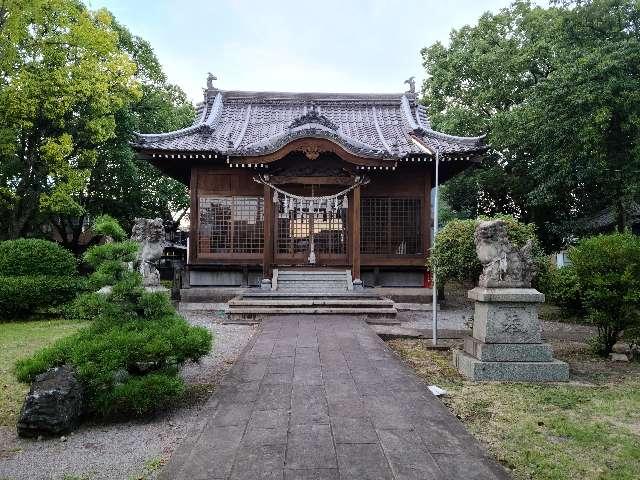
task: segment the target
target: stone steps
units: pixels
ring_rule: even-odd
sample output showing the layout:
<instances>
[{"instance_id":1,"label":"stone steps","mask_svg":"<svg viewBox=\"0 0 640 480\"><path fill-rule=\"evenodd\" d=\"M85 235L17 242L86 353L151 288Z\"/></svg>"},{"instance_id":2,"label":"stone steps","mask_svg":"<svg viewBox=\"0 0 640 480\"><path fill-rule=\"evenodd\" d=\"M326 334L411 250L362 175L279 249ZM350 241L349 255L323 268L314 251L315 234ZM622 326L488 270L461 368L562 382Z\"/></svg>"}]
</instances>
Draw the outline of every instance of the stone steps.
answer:
<instances>
[{"instance_id":1,"label":"stone steps","mask_svg":"<svg viewBox=\"0 0 640 480\"><path fill-rule=\"evenodd\" d=\"M392 301L387 299L361 299L357 298L351 299L338 298L340 299L311 298L289 299L266 299L241 298L237 299L233 299L228 302L229 307L308 307L374 307L393 308L394 305Z\"/></svg>"},{"instance_id":2,"label":"stone steps","mask_svg":"<svg viewBox=\"0 0 640 480\"><path fill-rule=\"evenodd\" d=\"M258 323L266 316L271 315L306 315L310 314L323 315L356 315L365 317L367 323L380 324L398 324L396 317L397 312L395 308L367 307L351 307L353 306L331 307L289 307L271 306L269 307L230 307L227 313L225 323L239 323L243 324Z\"/></svg>"},{"instance_id":3,"label":"stone steps","mask_svg":"<svg viewBox=\"0 0 640 480\"><path fill-rule=\"evenodd\" d=\"M345 292L352 289L349 272L346 270L327 270L323 269L319 270L288 270L275 270L273 275L272 286L274 291L284 291L317 292L315 293L342 291Z\"/></svg>"}]
</instances>

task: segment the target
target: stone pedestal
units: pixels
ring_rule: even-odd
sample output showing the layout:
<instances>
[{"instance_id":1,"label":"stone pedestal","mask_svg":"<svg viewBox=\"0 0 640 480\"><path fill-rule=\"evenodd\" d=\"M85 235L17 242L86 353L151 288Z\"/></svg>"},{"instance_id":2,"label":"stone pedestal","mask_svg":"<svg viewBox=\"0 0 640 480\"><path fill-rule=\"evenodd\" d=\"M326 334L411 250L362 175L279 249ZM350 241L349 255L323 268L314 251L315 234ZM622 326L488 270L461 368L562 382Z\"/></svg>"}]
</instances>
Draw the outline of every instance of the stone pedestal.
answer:
<instances>
[{"instance_id":1,"label":"stone pedestal","mask_svg":"<svg viewBox=\"0 0 640 480\"><path fill-rule=\"evenodd\" d=\"M542 330L537 311L538 304L544 302L544 295L533 288L491 288L477 287L469 292L469 297L475 301L473 336L465 338L463 350L454 351L454 364L462 374L474 380L519 381L535 382L552 381L567 381L569 377L569 369L566 363L553 359L551 346L542 342Z\"/></svg>"}]
</instances>

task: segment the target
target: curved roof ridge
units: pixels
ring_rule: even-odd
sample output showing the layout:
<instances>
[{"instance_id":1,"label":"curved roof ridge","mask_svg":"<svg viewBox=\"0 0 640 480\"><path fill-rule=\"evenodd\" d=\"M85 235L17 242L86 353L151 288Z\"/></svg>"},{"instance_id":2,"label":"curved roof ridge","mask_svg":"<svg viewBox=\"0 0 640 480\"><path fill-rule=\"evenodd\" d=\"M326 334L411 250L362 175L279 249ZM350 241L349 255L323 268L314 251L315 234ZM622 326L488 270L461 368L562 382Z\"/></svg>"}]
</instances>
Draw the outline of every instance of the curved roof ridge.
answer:
<instances>
[{"instance_id":1,"label":"curved roof ridge","mask_svg":"<svg viewBox=\"0 0 640 480\"><path fill-rule=\"evenodd\" d=\"M474 137L470 137L460 136L451 135L436 131L430 128L425 132L425 136L429 136L438 140L450 141L455 142L466 144L476 144L480 142L486 138L486 135L482 135Z\"/></svg>"},{"instance_id":2,"label":"curved roof ridge","mask_svg":"<svg viewBox=\"0 0 640 480\"><path fill-rule=\"evenodd\" d=\"M251 116L252 106L253 105L249 104L246 110L244 122L242 127L234 143L234 149L237 149L241 144L247 130Z\"/></svg>"},{"instance_id":3,"label":"curved roof ridge","mask_svg":"<svg viewBox=\"0 0 640 480\"><path fill-rule=\"evenodd\" d=\"M262 155L270 153L277 150L286 144L294 140L307 137L318 138L324 138L333 141L352 154L379 157L383 156L384 151L341 133L332 130L321 124L307 124L290 129L265 139L260 140L247 145L238 153L242 154L257 155Z\"/></svg>"},{"instance_id":4,"label":"curved roof ridge","mask_svg":"<svg viewBox=\"0 0 640 480\"><path fill-rule=\"evenodd\" d=\"M427 114L427 110L425 106L419 103L416 108L416 120L419 127L425 130L431 130L431 124Z\"/></svg>"},{"instance_id":5,"label":"curved roof ridge","mask_svg":"<svg viewBox=\"0 0 640 480\"><path fill-rule=\"evenodd\" d=\"M409 125L412 130L416 130L422 127L415 121L411 112L411 107L408 98L404 94L401 99L401 110L405 119Z\"/></svg>"},{"instance_id":6,"label":"curved roof ridge","mask_svg":"<svg viewBox=\"0 0 640 480\"><path fill-rule=\"evenodd\" d=\"M222 93L218 92L210 109L208 117L204 123L206 125L213 128L213 124L218 120L222 113L223 107L223 102Z\"/></svg>"},{"instance_id":7,"label":"curved roof ridge","mask_svg":"<svg viewBox=\"0 0 640 480\"><path fill-rule=\"evenodd\" d=\"M372 106L372 114L376 131L381 142L385 148L390 154L392 153L391 149L389 145L384 137L379 124L377 116L377 111L375 106Z\"/></svg>"}]
</instances>

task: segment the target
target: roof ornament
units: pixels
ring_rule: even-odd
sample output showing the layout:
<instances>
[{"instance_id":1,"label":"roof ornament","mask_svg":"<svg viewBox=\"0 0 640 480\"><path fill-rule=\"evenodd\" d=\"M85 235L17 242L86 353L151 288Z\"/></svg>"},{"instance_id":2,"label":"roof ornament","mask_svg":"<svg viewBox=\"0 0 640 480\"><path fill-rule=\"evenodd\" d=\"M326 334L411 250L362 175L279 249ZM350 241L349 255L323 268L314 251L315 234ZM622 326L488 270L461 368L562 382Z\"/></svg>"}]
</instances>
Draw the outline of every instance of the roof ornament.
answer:
<instances>
[{"instance_id":1,"label":"roof ornament","mask_svg":"<svg viewBox=\"0 0 640 480\"><path fill-rule=\"evenodd\" d=\"M416 90L415 89L415 76L412 76L408 78L408 79L404 81L404 83L409 85L409 90L407 91L415 95Z\"/></svg>"},{"instance_id":2,"label":"roof ornament","mask_svg":"<svg viewBox=\"0 0 640 480\"><path fill-rule=\"evenodd\" d=\"M294 119L289 126L289 130L309 124L318 124L323 126L331 130L336 131L338 130L338 126L328 118L322 114L318 113L315 102L311 103L311 110L304 114Z\"/></svg>"},{"instance_id":3,"label":"roof ornament","mask_svg":"<svg viewBox=\"0 0 640 480\"><path fill-rule=\"evenodd\" d=\"M207 78L207 89L209 90L214 89L213 81L217 80L218 78L210 72L209 71Z\"/></svg>"}]
</instances>

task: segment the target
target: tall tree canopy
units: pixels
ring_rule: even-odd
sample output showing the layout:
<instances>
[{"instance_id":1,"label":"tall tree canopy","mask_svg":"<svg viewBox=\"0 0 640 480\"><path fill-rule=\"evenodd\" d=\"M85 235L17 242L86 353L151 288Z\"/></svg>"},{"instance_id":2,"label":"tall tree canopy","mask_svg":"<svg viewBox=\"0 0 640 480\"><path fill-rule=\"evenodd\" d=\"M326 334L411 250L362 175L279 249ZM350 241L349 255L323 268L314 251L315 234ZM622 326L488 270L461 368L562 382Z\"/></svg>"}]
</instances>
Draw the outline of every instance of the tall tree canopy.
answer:
<instances>
[{"instance_id":1,"label":"tall tree canopy","mask_svg":"<svg viewBox=\"0 0 640 480\"><path fill-rule=\"evenodd\" d=\"M452 31L448 47L437 43L421 51L428 76L424 83L424 101L436 125L443 130L467 134L486 132L493 151L482 167L468 172L450 181L444 190L445 199L456 214L468 218L481 214L512 213L525 221L536 223L545 246L550 249L560 246L576 231L576 221L607 207L615 208L620 229L625 227L625 211L638 200L640 183L640 4L634 0L576 0L554 3L548 8L532 6L529 2L519 1L495 14L485 13L476 25Z\"/></svg>"},{"instance_id":2,"label":"tall tree canopy","mask_svg":"<svg viewBox=\"0 0 640 480\"><path fill-rule=\"evenodd\" d=\"M106 212L113 214L127 226L136 215L171 217L171 213L183 209L187 201L185 188L162 176L151 167L136 160L128 144L134 130L147 131L177 128L189 122L193 115L193 108L182 91L168 83L149 44L132 35L105 10L89 11L79 0L0 0L0 235L11 238L35 234L44 222L53 222L69 246L76 248L84 217Z\"/></svg>"}]
</instances>

